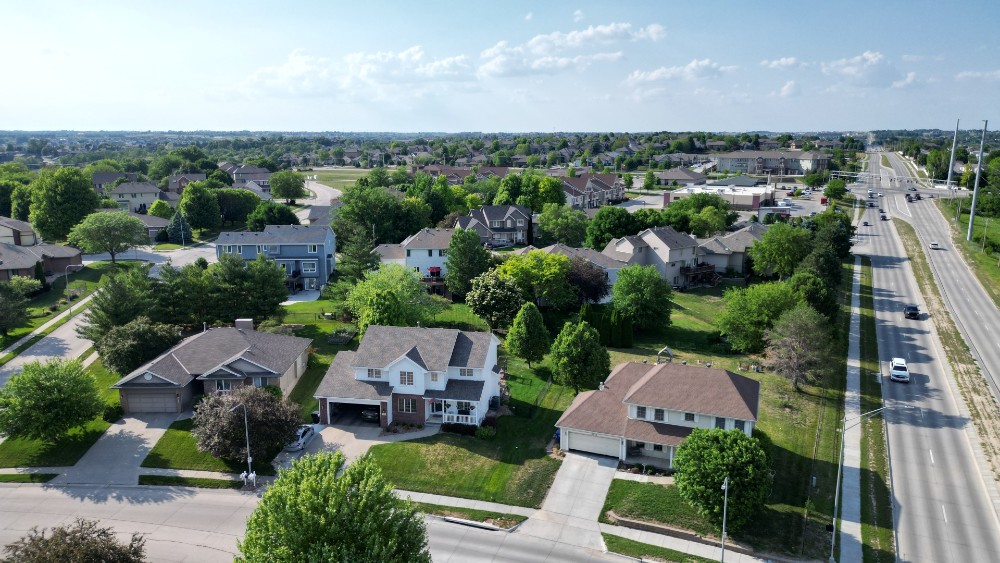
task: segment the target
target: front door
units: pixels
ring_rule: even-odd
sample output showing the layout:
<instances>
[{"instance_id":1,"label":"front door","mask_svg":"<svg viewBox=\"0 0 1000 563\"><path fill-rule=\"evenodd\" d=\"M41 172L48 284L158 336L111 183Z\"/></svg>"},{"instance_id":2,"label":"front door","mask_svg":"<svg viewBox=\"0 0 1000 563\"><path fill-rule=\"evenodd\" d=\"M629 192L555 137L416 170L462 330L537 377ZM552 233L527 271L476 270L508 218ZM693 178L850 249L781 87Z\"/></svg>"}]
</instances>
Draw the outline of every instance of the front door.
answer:
<instances>
[{"instance_id":1,"label":"front door","mask_svg":"<svg viewBox=\"0 0 1000 563\"><path fill-rule=\"evenodd\" d=\"M435 401L431 403L431 414L439 414L443 412L444 404L442 401Z\"/></svg>"}]
</instances>

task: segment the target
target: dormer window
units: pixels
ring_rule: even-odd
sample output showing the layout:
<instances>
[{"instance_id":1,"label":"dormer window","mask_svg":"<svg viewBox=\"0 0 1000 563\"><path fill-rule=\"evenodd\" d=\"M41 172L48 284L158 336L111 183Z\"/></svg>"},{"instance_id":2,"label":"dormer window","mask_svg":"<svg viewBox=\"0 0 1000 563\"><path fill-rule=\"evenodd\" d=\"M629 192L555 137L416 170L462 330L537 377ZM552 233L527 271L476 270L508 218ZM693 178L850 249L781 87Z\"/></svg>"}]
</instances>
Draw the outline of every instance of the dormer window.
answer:
<instances>
[{"instance_id":1,"label":"dormer window","mask_svg":"<svg viewBox=\"0 0 1000 563\"><path fill-rule=\"evenodd\" d=\"M636 409L636 417L639 419L645 419L646 417L646 412L647 410L645 406L637 406Z\"/></svg>"},{"instance_id":2,"label":"dormer window","mask_svg":"<svg viewBox=\"0 0 1000 563\"><path fill-rule=\"evenodd\" d=\"M368 371L368 377L375 379L380 379L382 375L382 370L378 368L368 368L367 373Z\"/></svg>"},{"instance_id":3,"label":"dormer window","mask_svg":"<svg viewBox=\"0 0 1000 563\"><path fill-rule=\"evenodd\" d=\"M474 374L474 370L471 368L461 368L459 371L459 375L462 377L472 377Z\"/></svg>"},{"instance_id":4,"label":"dormer window","mask_svg":"<svg viewBox=\"0 0 1000 563\"><path fill-rule=\"evenodd\" d=\"M654 420L660 422L664 421L665 415L665 413L663 409L654 409Z\"/></svg>"}]
</instances>

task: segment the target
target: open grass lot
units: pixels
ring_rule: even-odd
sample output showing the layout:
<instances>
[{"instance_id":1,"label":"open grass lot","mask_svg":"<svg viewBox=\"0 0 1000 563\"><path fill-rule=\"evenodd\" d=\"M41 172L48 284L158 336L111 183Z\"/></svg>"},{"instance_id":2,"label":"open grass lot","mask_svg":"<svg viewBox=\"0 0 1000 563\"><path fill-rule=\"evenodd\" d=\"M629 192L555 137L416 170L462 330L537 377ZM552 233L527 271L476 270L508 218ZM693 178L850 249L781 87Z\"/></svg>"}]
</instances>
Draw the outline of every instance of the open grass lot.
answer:
<instances>
[{"instance_id":1,"label":"open grass lot","mask_svg":"<svg viewBox=\"0 0 1000 563\"><path fill-rule=\"evenodd\" d=\"M960 249L988 294L999 308L1000 306L1000 254L990 248L1000 249L1000 218L987 218L977 214L973 231L973 241L965 241L969 223L968 209L971 203L968 198L956 199L935 198L935 204L952 225L952 243L955 248ZM963 210L957 224L952 221L960 204ZM982 249L984 234L987 240L985 253Z\"/></svg>"},{"instance_id":2,"label":"open grass lot","mask_svg":"<svg viewBox=\"0 0 1000 563\"><path fill-rule=\"evenodd\" d=\"M503 528L510 528L526 520L527 517L520 515L494 512L461 507L453 507L427 503L413 502L413 506L419 511L427 514L464 519L479 522L491 524Z\"/></svg>"},{"instance_id":3,"label":"open grass lot","mask_svg":"<svg viewBox=\"0 0 1000 563\"><path fill-rule=\"evenodd\" d=\"M357 179L367 175L370 171L369 169L349 167L337 167L339 168L320 170L304 171L303 174L318 176L317 181L332 188L343 190L353 185Z\"/></svg>"},{"instance_id":4,"label":"open grass lot","mask_svg":"<svg viewBox=\"0 0 1000 563\"><path fill-rule=\"evenodd\" d=\"M245 470L246 466L241 462L230 463L219 459L197 449L196 440L191 431L193 427L193 419L184 419L173 422L140 465L144 467L196 470L232 473L239 473ZM269 460L255 459L254 470L260 475L274 475L275 471Z\"/></svg>"},{"instance_id":5,"label":"open grass lot","mask_svg":"<svg viewBox=\"0 0 1000 563\"><path fill-rule=\"evenodd\" d=\"M20 438L9 438L0 444L0 467L57 467L74 465L111 425L99 416L81 427L73 429L64 437L52 443ZM106 370L98 360L87 368L87 372L94 376L102 398L107 405L118 405L118 392L108 388L118 380L118 376Z\"/></svg>"},{"instance_id":6,"label":"open grass lot","mask_svg":"<svg viewBox=\"0 0 1000 563\"><path fill-rule=\"evenodd\" d=\"M138 485L177 486L181 486L198 488L221 489L243 489L243 484L242 480L217 479L205 478L195 478L175 476L147 475L140 475L138 479Z\"/></svg>"},{"instance_id":7,"label":"open grass lot","mask_svg":"<svg viewBox=\"0 0 1000 563\"><path fill-rule=\"evenodd\" d=\"M632 519L665 522L669 522L672 526L691 530L705 537L718 537L718 532L683 499L674 485L666 486L653 483L645 483L615 479L610 488L602 511L601 522L614 523L605 516L608 511L614 511L617 515Z\"/></svg>"},{"instance_id":8,"label":"open grass lot","mask_svg":"<svg viewBox=\"0 0 1000 563\"><path fill-rule=\"evenodd\" d=\"M603 538L609 552L616 553L643 561L661 561L673 563L712 563L714 560L688 554L667 548L646 544L610 534L602 533Z\"/></svg>"}]
</instances>

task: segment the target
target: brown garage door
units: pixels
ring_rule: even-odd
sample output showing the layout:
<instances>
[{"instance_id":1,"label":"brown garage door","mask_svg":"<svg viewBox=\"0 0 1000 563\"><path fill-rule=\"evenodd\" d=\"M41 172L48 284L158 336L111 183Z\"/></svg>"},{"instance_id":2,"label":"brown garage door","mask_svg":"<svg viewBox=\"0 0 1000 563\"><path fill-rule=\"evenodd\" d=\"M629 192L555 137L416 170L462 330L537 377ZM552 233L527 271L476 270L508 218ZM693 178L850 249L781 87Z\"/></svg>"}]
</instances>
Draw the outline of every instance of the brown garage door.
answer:
<instances>
[{"instance_id":1,"label":"brown garage door","mask_svg":"<svg viewBox=\"0 0 1000 563\"><path fill-rule=\"evenodd\" d=\"M175 391L130 390L126 392L127 394L127 413L170 413L177 412L177 403Z\"/></svg>"}]
</instances>

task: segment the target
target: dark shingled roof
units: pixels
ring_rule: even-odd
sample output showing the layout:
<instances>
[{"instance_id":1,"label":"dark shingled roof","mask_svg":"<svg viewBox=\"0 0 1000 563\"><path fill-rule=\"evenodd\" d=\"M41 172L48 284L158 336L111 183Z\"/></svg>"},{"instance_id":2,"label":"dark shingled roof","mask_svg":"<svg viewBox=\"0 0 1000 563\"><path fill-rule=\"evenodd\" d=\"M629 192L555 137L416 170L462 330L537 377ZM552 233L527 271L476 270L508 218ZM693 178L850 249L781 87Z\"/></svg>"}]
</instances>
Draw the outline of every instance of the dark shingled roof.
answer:
<instances>
[{"instance_id":1,"label":"dark shingled roof","mask_svg":"<svg viewBox=\"0 0 1000 563\"><path fill-rule=\"evenodd\" d=\"M247 245L270 244L323 244L331 228L325 225L266 225L263 232L220 232L216 245Z\"/></svg>"},{"instance_id":2,"label":"dark shingled roof","mask_svg":"<svg viewBox=\"0 0 1000 563\"><path fill-rule=\"evenodd\" d=\"M314 395L318 397L326 397L373 400L380 400L388 398L391 394L391 385L387 382L375 382L355 379L355 374L353 365L356 352L350 351L342 351L336 355Z\"/></svg>"},{"instance_id":3,"label":"dark shingled roof","mask_svg":"<svg viewBox=\"0 0 1000 563\"><path fill-rule=\"evenodd\" d=\"M669 248L674 249L694 247L698 244L696 240L689 236L678 232L671 227L667 226L648 229L648 231L665 244Z\"/></svg>"},{"instance_id":4,"label":"dark shingled roof","mask_svg":"<svg viewBox=\"0 0 1000 563\"><path fill-rule=\"evenodd\" d=\"M44 257L57 258L70 258L80 255L80 250L74 247L42 243L30 246L18 246L7 243L0 243L0 269L7 270L17 270L35 267L36 262L42 261Z\"/></svg>"},{"instance_id":5,"label":"dark shingled roof","mask_svg":"<svg viewBox=\"0 0 1000 563\"><path fill-rule=\"evenodd\" d=\"M357 367L383 367L405 355L409 356L416 361L413 352L418 352L422 367L430 371L446 371L456 346L467 346L470 340L464 338L461 343L457 342L460 331L452 329L438 329L371 325L367 329L355 357L353 365Z\"/></svg>"},{"instance_id":6,"label":"dark shingled roof","mask_svg":"<svg viewBox=\"0 0 1000 563\"><path fill-rule=\"evenodd\" d=\"M456 400L478 401L482 396L483 389L485 382L481 381L466 380L466 381L450 379L447 383L445 390L426 390L424 395L426 398Z\"/></svg>"},{"instance_id":7,"label":"dark shingled roof","mask_svg":"<svg viewBox=\"0 0 1000 563\"><path fill-rule=\"evenodd\" d=\"M161 190L154 184L146 182L130 182L124 183L110 191L111 194L119 195L135 193L153 193L158 194Z\"/></svg>"}]
</instances>

